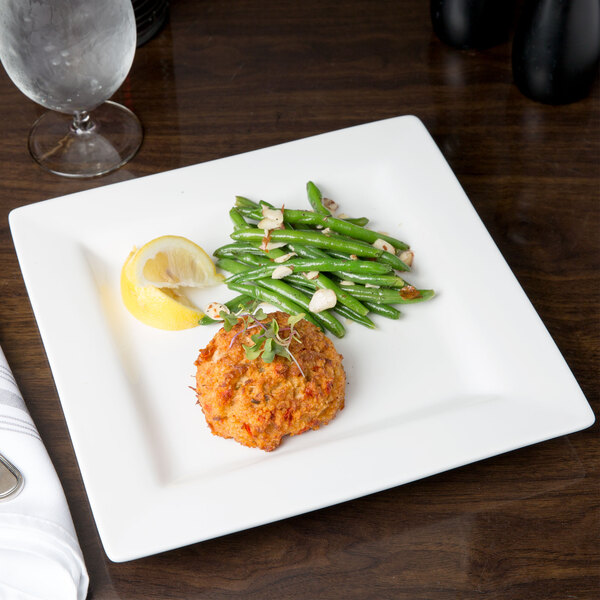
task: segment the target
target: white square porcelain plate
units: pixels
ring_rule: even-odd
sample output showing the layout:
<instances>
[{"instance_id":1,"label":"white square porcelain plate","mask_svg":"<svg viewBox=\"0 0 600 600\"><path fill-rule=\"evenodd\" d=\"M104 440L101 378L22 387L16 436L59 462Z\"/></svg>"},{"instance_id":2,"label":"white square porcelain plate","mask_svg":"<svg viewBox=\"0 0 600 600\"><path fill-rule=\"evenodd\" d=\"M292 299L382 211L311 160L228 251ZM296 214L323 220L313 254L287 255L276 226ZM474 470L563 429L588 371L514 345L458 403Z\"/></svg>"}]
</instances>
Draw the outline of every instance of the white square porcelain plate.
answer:
<instances>
[{"instance_id":1,"label":"white square porcelain plate","mask_svg":"<svg viewBox=\"0 0 600 600\"><path fill-rule=\"evenodd\" d=\"M129 560L306 512L395 486L590 426L595 417L565 362L430 136L417 118L406 116L359 126L244 154L70 195L19 208L10 214L10 224L21 267L51 367L90 502L107 555L114 561ZM119 270L131 248L163 234L184 235L211 252L228 241L232 227L227 214L236 194L293 207L308 207L304 185L311 179L349 215L370 217L372 228L386 231L409 242L417 255L411 283L438 291L433 301L405 307L398 322L376 317L377 331L349 322L345 339L335 341L347 371L346 407L328 427L288 439L273 453L248 448L210 434L192 390L196 354L216 332L215 325L177 332L157 331L134 320L120 303ZM226 300L234 295L222 285L198 301Z\"/></svg>"}]
</instances>

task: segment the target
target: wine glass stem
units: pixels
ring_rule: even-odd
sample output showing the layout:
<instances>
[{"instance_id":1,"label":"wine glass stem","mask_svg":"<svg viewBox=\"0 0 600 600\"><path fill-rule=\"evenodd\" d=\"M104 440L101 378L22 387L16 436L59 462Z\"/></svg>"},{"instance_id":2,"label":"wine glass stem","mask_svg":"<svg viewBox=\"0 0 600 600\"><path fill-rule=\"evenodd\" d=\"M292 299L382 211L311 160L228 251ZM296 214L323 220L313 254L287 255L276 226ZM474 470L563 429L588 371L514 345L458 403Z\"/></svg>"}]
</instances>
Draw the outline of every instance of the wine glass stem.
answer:
<instances>
[{"instance_id":1,"label":"wine glass stem","mask_svg":"<svg viewBox=\"0 0 600 600\"><path fill-rule=\"evenodd\" d=\"M79 111L74 114L73 121L71 125L71 129L77 134L90 133L95 127L95 123L91 120L89 112L85 111Z\"/></svg>"}]
</instances>

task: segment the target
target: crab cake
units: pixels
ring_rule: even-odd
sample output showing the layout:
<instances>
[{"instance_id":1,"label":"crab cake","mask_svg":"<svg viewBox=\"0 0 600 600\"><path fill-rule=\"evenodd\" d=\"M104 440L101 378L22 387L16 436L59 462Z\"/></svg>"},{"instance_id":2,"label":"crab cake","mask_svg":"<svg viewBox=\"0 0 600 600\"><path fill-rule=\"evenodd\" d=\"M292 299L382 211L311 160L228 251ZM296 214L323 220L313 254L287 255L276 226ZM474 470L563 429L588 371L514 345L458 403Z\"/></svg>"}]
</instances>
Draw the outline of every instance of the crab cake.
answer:
<instances>
[{"instance_id":1,"label":"crab cake","mask_svg":"<svg viewBox=\"0 0 600 600\"><path fill-rule=\"evenodd\" d=\"M207 423L213 434L226 438L232 438L243 445L270 451L278 447L284 436L300 434L310 429L317 429L331 421L344 406L345 390L345 374L342 364L342 357L336 350L332 342L317 327L305 320L295 323L294 330L300 339L292 341L289 349L296 361L277 355L271 363L265 363L260 356L252 360L247 359L243 345L253 345L250 336L260 330L258 325L246 332L241 319L230 331L220 330L200 353L196 363L196 394ZM277 320L281 334L289 333L288 314L281 312L268 314L262 323L267 324L273 319Z\"/></svg>"}]
</instances>

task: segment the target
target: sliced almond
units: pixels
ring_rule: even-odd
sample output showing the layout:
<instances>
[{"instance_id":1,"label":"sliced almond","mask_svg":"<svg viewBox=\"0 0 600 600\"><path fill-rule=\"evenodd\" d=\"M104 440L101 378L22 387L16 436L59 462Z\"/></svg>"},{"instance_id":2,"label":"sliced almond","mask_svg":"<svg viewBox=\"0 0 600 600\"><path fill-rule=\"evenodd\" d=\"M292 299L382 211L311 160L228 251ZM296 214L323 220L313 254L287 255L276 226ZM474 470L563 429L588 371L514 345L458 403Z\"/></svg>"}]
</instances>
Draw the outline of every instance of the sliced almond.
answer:
<instances>
[{"instance_id":1,"label":"sliced almond","mask_svg":"<svg viewBox=\"0 0 600 600\"><path fill-rule=\"evenodd\" d=\"M285 262L294 256L297 256L297 253L293 252L288 253L274 259L274 262L279 264Z\"/></svg>"},{"instance_id":2,"label":"sliced almond","mask_svg":"<svg viewBox=\"0 0 600 600\"><path fill-rule=\"evenodd\" d=\"M264 250L268 251L281 248L287 245L287 243L285 242L268 242L265 246Z\"/></svg>"},{"instance_id":3,"label":"sliced almond","mask_svg":"<svg viewBox=\"0 0 600 600\"><path fill-rule=\"evenodd\" d=\"M414 252L411 250L405 250L401 252L400 251L399 256L400 260L406 264L408 266L412 266L412 265L414 258Z\"/></svg>"},{"instance_id":4,"label":"sliced almond","mask_svg":"<svg viewBox=\"0 0 600 600\"><path fill-rule=\"evenodd\" d=\"M343 286L350 286L355 285L355 282L347 280L342 280L338 283Z\"/></svg>"},{"instance_id":5,"label":"sliced almond","mask_svg":"<svg viewBox=\"0 0 600 600\"><path fill-rule=\"evenodd\" d=\"M270 237L271 237L270 233L266 233L268 234L262 239L260 249L264 251L267 251L283 247L288 244L285 242L270 242Z\"/></svg>"},{"instance_id":6,"label":"sliced almond","mask_svg":"<svg viewBox=\"0 0 600 600\"><path fill-rule=\"evenodd\" d=\"M310 272L305 272L303 273L306 279L311 280L317 279L318 278L320 273L317 271L308 271Z\"/></svg>"},{"instance_id":7,"label":"sliced almond","mask_svg":"<svg viewBox=\"0 0 600 600\"><path fill-rule=\"evenodd\" d=\"M283 216L283 211L280 209L273 209L263 206L262 213L263 217L270 220L275 221L279 224L283 222L284 217Z\"/></svg>"},{"instance_id":8,"label":"sliced almond","mask_svg":"<svg viewBox=\"0 0 600 600\"><path fill-rule=\"evenodd\" d=\"M318 289L313 295L309 304L309 310L314 313L318 313L335 306L337 302L337 298L335 292L329 289Z\"/></svg>"},{"instance_id":9,"label":"sliced almond","mask_svg":"<svg viewBox=\"0 0 600 600\"><path fill-rule=\"evenodd\" d=\"M280 227L281 223L269 218L263 218L257 225L258 228L264 230L269 230L276 229Z\"/></svg>"},{"instance_id":10,"label":"sliced almond","mask_svg":"<svg viewBox=\"0 0 600 600\"><path fill-rule=\"evenodd\" d=\"M373 242L372 246L379 249L386 251L390 253L395 254L395 249L393 245L386 241L380 238L378 238Z\"/></svg>"},{"instance_id":11,"label":"sliced almond","mask_svg":"<svg viewBox=\"0 0 600 600\"><path fill-rule=\"evenodd\" d=\"M331 213L335 213L339 208L338 204L333 200L329 198L322 198L322 203Z\"/></svg>"},{"instance_id":12,"label":"sliced almond","mask_svg":"<svg viewBox=\"0 0 600 600\"><path fill-rule=\"evenodd\" d=\"M225 305L221 303L217 302L212 302L208 304L205 310L205 314L210 318L214 320L223 320L220 314L222 311L229 315L230 311L229 308Z\"/></svg>"},{"instance_id":13,"label":"sliced almond","mask_svg":"<svg viewBox=\"0 0 600 600\"><path fill-rule=\"evenodd\" d=\"M331 234L332 230L328 227L326 227L320 232L324 235L329 236Z\"/></svg>"},{"instance_id":14,"label":"sliced almond","mask_svg":"<svg viewBox=\"0 0 600 600\"><path fill-rule=\"evenodd\" d=\"M350 259L354 260L358 260L358 256L354 254L351 254L350 257Z\"/></svg>"},{"instance_id":15,"label":"sliced almond","mask_svg":"<svg viewBox=\"0 0 600 600\"><path fill-rule=\"evenodd\" d=\"M274 279L281 279L293 273L293 269L289 267L282 265L277 267L276 267L272 273L271 278Z\"/></svg>"}]
</instances>

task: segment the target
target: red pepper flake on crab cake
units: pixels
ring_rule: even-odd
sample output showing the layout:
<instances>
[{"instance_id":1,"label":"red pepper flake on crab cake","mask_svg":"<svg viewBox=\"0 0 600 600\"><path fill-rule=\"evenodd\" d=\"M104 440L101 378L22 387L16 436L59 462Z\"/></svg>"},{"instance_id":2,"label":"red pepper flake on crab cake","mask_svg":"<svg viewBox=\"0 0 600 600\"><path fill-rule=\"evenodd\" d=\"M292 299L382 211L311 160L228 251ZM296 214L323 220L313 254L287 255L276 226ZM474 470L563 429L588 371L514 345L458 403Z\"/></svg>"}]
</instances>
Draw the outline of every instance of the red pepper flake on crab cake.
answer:
<instances>
[{"instance_id":1,"label":"red pepper flake on crab cake","mask_svg":"<svg viewBox=\"0 0 600 600\"><path fill-rule=\"evenodd\" d=\"M301 319L294 326L295 335L289 347L289 354L294 357L275 355L271 362L265 362L261 356L249 360L245 347L253 344L252 337L257 331L240 321L228 331L222 327L201 352L196 362L196 388L197 400L203 411L207 423L212 433L225 438L232 438L243 445L271 451L279 446L284 436L300 434L311 429L318 429L332 420L344 406L346 377L342 364L342 357L336 350L332 341L310 322ZM274 318L282 332L288 327L288 314L281 312L268 314L262 323L267 326Z\"/></svg>"}]
</instances>

